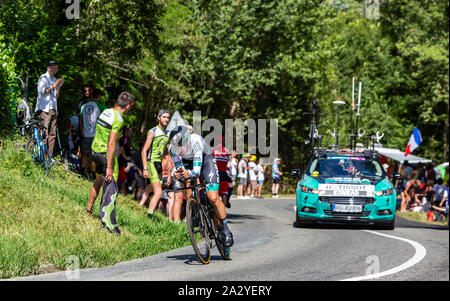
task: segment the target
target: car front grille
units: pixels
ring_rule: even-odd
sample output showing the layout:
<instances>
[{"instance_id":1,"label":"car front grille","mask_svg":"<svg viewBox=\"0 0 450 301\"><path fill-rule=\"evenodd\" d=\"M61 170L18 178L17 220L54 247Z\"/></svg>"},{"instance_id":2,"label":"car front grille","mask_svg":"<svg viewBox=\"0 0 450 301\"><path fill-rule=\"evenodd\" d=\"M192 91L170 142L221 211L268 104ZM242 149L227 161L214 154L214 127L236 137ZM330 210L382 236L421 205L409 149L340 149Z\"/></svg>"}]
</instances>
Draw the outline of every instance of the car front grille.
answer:
<instances>
[{"instance_id":1,"label":"car front grille","mask_svg":"<svg viewBox=\"0 0 450 301\"><path fill-rule=\"evenodd\" d=\"M327 215L335 217L343 217L356 218L367 217L370 213L370 211L363 211L359 213L352 213L338 212L334 212L330 210L324 210L324 213Z\"/></svg>"},{"instance_id":2,"label":"car front grille","mask_svg":"<svg viewBox=\"0 0 450 301\"><path fill-rule=\"evenodd\" d=\"M375 198L353 197L319 197L319 201L323 203L332 204L353 205L367 205L374 204L375 202Z\"/></svg>"}]
</instances>

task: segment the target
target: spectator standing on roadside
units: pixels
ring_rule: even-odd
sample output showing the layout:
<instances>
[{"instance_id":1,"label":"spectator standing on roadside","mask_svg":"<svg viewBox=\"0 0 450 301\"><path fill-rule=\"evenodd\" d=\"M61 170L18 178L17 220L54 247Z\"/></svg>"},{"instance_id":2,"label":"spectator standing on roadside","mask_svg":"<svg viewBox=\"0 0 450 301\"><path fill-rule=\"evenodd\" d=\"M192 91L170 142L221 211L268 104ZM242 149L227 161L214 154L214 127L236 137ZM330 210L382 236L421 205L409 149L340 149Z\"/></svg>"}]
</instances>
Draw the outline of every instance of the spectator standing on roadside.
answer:
<instances>
[{"instance_id":1,"label":"spectator standing on roadside","mask_svg":"<svg viewBox=\"0 0 450 301\"><path fill-rule=\"evenodd\" d=\"M250 157L250 161L248 165L248 170L250 183L249 188L249 194L252 199L255 195L257 190L257 166L255 162L257 158L255 157L257 156L253 155Z\"/></svg>"},{"instance_id":2,"label":"spectator standing on roadside","mask_svg":"<svg viewBox=\"0 0 450 301\"><path fill-rule=\"evenodd\" d=\"M229 184L233 182L227 171L227 167L230 157L230 153L227 148L223 145L225 141L225 137L219 135L218 139L220 142L213 150L213 152L218 170L219 176L219 196L221 197L222 201L227 208L230 208L229 201L230 196L229 193Z\"/></svg>"},{"instance_id":3,"label":"spectator standing on roadside","mask_svg":"<svg viewBox=\"0 0 450 301\"><path fill-rule=\"evenodd\" d=\"M403 182L405 189L408 182L408 181L412 180L413 176L413 171L408 161L406 159L404 162L405 171L404 169L404 177Z\"/></svg>"},{"instance_id":4,"label":"spectator standing on roadside","mask_svg":"<svg viewBox=\"0 0 450 301\"><path fill-rule=\"evenodd\" d=\"M128 178L131 168L127 168L132 159L131 154L132 156L131 145L132 128L125 126L123 129L123 134L119 141L119 156L118 160L119 168L119 175L118 180L119 192L124 195L127 195L128 189Z\"/></svg>"},{"instance_id":5,"label":"spectator standing on roadside","mask_svg":"<svg viewBox=\"0 0 450 301\"><path fill-rule=\"evenodd\" d=\"M116 200L118 193L118 188L116 180L118 178L117 145L118 136L123 126L123 115L129 112L134 104L134 98L132 94L127 92L122 92L119 96L113 108L104 110L98 119L96 127L96 132L92 147L92 155L95 162L96 170L96 179L90 192L87 208L86 210L88 214L92 214L92 207L99 193L101 187L103 186L103 191L100 212L100 219L104 227L111 232L120 235L120 231L115 216Z\"/></svg>"},{"instance_id":6,"label":"spectator standing on roadside","mask_svg":"<svg viewBox=\"0 0 450 301\"><path fill-rule=\"evenodd\" d=\"M419 163L417 167L417 180L418 178L421 182L422 183L426 183L426 173L425 168L422 163Z\"/></svg>"},{"instance_id":7,"label":"spectator standing on roadside","mask_svg":"<svg viewBox=\"0 0 450 301\"><path fill-rule=\"evenodd\" d=\"M234 188L236 184L238 160L236 158L236 150L232 150L227 166L228 170L228 174L230 175L232 181L229 185L228 198L228 205L231 206L230 200L234 192Z\"/></svg>"},{"instance_id":8,"label":"spectator standing on roadside","mask_svg":"<svg viewBox=\"0 0 450 301\"><path fill-rule=\"evenodd\" d=\"M139 145L139 150L133 154L132 160L134 163L134 173L135 193L133 199L137 201L141 199L142 194L145 187L145 181L143 177L143 170L141 152L145 142L145 140L140 142L139 141L138 147Z\"/></svg>"},{"instance_id":9,"label":"spectator standing on roadside","mask_svg":"<svg viewBox=\"0 0 450 301\"><path fill-rule=\"evenodd\" d=\"M447 186L447 188L444 192L443 197L440 203L439 202L439 207L443 207L445 204L445 209L444 213L446 216L446 220L448 223L449 217L449 189Z\"/></svg>"},{"instance_id":10,"label":"spectator standing on roadside","mask_svg":"<svg viewBox=\"0 0 450 301\"><path fill-rule=\"evenodd\" d=\"M229 173L234 181L236 180L237 176L237 171L238 161L236 158L236 150L232 150L232 152L230 156L230 159L228 163Z\"/></svg>"},{"instance_id":11,"label":"spectator standing on roadside","mask_svg":"<svg viewBox=\"0 0 450 301\"><path fill-rule=\"evenodd\" d=\"M436 182L436 174L434 169L432 163L428 163L426 169L426 179L432 181L434 185Z\"/></svg>"},{"instance_id":12,"label":"spectator standing on roadside","mask_svg":"<svg viewBox=\"0 0 450 301\"><path fill-rule=\"evenodd\" d=\"M71 115L69 118L67 125L68 133L68 137L67 146L69 150L70 158L69 158L72 163L76 166L77 172L81 172L79 166L80 166L79 161L80 156L81 158L80 145L80 132L79 119L77 115ZM71 156L73 151L74 152L76 156L76 160ZM76 161L77 163L73 162Z\"/></svg>"},{"instance_id":13,"label":"spectator standing on roadside","mask_svg":"<svg viewBox=\"0 0 450 301\"><path fill-rule=\"evenodd\" d=\"M38 80L37 87L37 92L38 96L36 104L35 112L38 112L41 119L42 119L46 138L45 139L45 143L47 146L48 152L52 158L56 137L56 127L58 111L57 106L57 100L59 97L61 88L64 83L64 78L58 78L57 80L55 76L58 71L58 64L54 59L47 64L47 72L41 75Z\"/></svg>"},{"instance_id":14,"label":"spectator standing on roadside","mask_svg":"<svg viewBox=\"0 0 450 301\"><path fill-rule=\"evenodd\" d=\"M170 120L170 112L167 110L160 110L157 115L158 125L157 125L148 131L146 140L141 154L143 165L143 172L144 178L150 178L150 185L145 190L139 205L143 206L147 200L151 188L153 191L153 195L149 203L149 208L147 214L148 219L153 217L153 213L157 206L162 194L162 161L167 144L169 140L169 134L166 128Z\"/></svg>"},{"instance_id":15,"label":"spectator standing on roadside","mask_svg":"<svg viewBox=\"0 0 450 301\"><path fill-rule=\"evenodd\" d=\"M82 88L82 97L78 104L78 112L80 112L83 105L88 102L92 100L92 96L93 91L91 86L89 85L83 85Z\"/></svg>"},{"instance_id":16,"label":"spectator standing on roadside","mask_svg":"<svg viewBox=\"0 0 450 301\"><path fill-rule=\"evenodd\" d=\"M165 189L170 188L172 183L172 173L174 166L173 162L169 154L166 151L162 160L162 184L163 192L160 199L165 201L160 203L166 202L165 207L166 213L170 220L173 221L173 213L174 193Z\"/></svg>"},{"instance_id":17,"label":"spectator standing on roadside","mask_svg":"<svg viewBox=\"0 0 450 301\"><path fill-rule=\"evenodd\" d=\"M239 181L238 190L238 198L240 199L245 198L245 188L247 184L247 164L248 156L247 154L243 154L241 159L238 164L238 177Z\"/></svg>"},{"instance_id":18,"label":"spectator standing on roadside","mask_svg":"<svg viewBox=\"0 0 450 301\"><path fill-rule=\"evenodd\" d=\"M81 161L80 163L82 176L88 179L89 175L89 160L91 159L92 143L94 139L97 120L101 113L106 109L105 105L101 103L101 98L103 93L100 89L95 89L92 94L94 99L82 105L80 113L80 130L81 136L80 143ZM90 172L94 174L95 179L95 167L92 161L90 168Z\"/></svg>"},{"instance_id":19,"label":"spectator standing on roadside","mask_svg":"<svg viewBox=\"0 0 450 301\"><path fill-rule=\"evenodd\" d=\"M265 179L265 175L266 166L262 164L262 160L260 159L258 162L256 170L257 170L257 188L256 197L258 198L262 198L261 194Z\"/></svg>"},{"instance_id":20,"label":"spectator standing on roadside","mask_svg":"<svg viewBox=\"0 0 450 301\"><path fill-rule=\"evenodd\" d=\"M283 173L281 172L280 172L279 168L280 158L275 158L274 162L272 166L272 178L273 182L272 187L272 196L273 198L277 198L279 197L278 195L280 179Z\"/></svg>"}]
</instances>

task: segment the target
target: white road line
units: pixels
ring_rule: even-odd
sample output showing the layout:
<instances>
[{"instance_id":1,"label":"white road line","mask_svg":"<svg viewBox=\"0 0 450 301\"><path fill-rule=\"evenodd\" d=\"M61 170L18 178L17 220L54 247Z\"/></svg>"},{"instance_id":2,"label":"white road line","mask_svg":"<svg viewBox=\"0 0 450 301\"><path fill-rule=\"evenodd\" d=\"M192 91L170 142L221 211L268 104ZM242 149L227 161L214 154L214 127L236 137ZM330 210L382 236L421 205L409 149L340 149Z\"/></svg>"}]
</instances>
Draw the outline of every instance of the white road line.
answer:
<instances>
[{"instance_id":1,"label":"white road line","mask_svg":"<svg viewBox=\"0 0 450 301\"><path fill-rule=\"evenodd\" d=\"M414 247L416 251L413 257L406 262L398 266L383 272L358 277L350 278L341 281L357 281L378 278L389 275L397 273L403 270L407 269L420 262L426 255L426 249L420 244L414 241L407 239L399 237L393 236L378 232L369 230L363 230L363 231L382 236L403 241L408 243Z\"/></svg>"}]
</instances>

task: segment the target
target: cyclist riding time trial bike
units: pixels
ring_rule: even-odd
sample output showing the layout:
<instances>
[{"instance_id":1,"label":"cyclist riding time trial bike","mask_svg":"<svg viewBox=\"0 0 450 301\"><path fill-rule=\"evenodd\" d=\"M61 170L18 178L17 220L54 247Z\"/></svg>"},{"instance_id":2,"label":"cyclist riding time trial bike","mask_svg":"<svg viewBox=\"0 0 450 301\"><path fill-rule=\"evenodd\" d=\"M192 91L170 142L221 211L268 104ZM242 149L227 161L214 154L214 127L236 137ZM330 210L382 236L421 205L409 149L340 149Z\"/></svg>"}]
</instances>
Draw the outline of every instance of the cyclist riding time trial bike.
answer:
<instances>
[{"instance_id":1,"label":"cyclist riding time trial bike","mask_svg":"<svg viewBox=\"0 0 450 301\"><path fill-rule=\"evenodd\" d=\"M219 235L219 220L211 203L207 198L206 193L206 188L204 184L199 184L192 187L185 187L180 190L192 190L191 196L184 192L187 200L186 220L190 239L195 253L200 262L207 265L210 261L211 255L211 250L214 246L212 242L214 241L221 255L225 260L229 260L231 248L230 247L226 248Z\"/></svg>"}]
</instances>

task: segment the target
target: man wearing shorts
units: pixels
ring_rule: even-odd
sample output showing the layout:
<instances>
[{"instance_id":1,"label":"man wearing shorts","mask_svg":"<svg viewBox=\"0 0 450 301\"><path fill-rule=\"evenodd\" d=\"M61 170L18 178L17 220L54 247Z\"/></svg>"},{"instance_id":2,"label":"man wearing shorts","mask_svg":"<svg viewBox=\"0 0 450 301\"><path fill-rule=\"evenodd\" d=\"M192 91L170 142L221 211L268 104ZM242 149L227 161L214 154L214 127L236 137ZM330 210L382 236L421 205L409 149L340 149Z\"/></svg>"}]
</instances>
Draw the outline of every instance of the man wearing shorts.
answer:
<instances>
[{"instance_id":1,"label":"man wearing shorts","mask_svg":"<svg viewBox=\"0 0 450 301\"><path fill-rule=\"evenodd\" d=\"M99 193L101 186L103 186L103 191L100 210L100 217L103 227L113 233L120 235L120 231L116 221L115 214L116 200L118 193L118 188L116 180L118 177L118 170L117 155L118 149L116 145L120 131L123 125L123 114L128 113L134 104L133 95L127 92L122 92L119 96L113 108L104 110L97 120L96 131L92 146L92 156L96 166L96 179L90 193L86 212L91 213L94 202Z\"/></svg>"},{"instance_id":2,"label":"man wearing shorts","mask_svg":"<svg viewBox=\"0 0 450 301\"><path fill-rule=\"evenodd\" d=\"M239 180L238 191L238 198L240 199L244 198L245 188L247 184L247 165L248 155L243 153L242 158L239 162L238 167L238 176Z\"/></svg>"},{"instance_id":3,"label":"man wearing shorts","mask_svg":"<svg viewBox=\"0 0 450 301\"><path fill-rule=\"evenodd\" d=\"M147 138L141 153L143 165L143 177L150 179L150 185L148 185L143 194L139 205L143 206L146 202L150 193L151 189L153 189L153 195L149 203L149 208L147 214L147 218L152 218L155 210L162 195L162 161L165 148L168 142L169 138L166 128L170 120L170 113L166 110L160 110L157 117L158 121L158 125L148 131Z\"/></svg>"},{"instance_id":4,"label":"man wearing shorts","mask_svg":"<svg viewBox=\"0 0 450 301\"><path fill-rule=\"evenodd\" d=\"M88 178L88 172L89 158L91 154L91 150L92 145L95 135L97 120L100 115L106 108L106 106L100 102L100 99L103 94L99 89L95 89L93 93L93 101L90 101L82 105L80 113L80 129L81 135L80 144L81 160L80 164L82 175L83 177ZM94 171L92 167L92 171Z\"/></svg>"},{"instance_id":5,"label":"man wearing shorts","mask_svg":"<svg viewBox=\"0 0 450 301\"><path fill-rule=\"evenodd\" d=\"M257 156L253 155L250 157L250 161L248 164L248 171L250 183L249 188L249 194L252 199L255 195L257 190L257 167L255 162L257 158L255 157Z\"/></svg>"},{"instance_id":6,"label":"man wearing shorts","mask_svg":"<svg viewBox=\"0 0 450 301\"><path fill-rule=\"evenodd\" d=\"M272 187L272 197L275 198L279 198L278 194L280 179L281 174L282 176L282 172L280 172L279 167L280 159L276 157L272 166L272 178L273 182Z\"/></svg>"},{"instance_id":7,"label":"man wearing shorts","mask_svg":"<svg viewBox=\"0 0 450 301\"><path fill-rule=\"evenodd\" d=\"M179 126L170 132L170 139L169 152L175 166L174 178L179 182L183 179L199 180L206 185L206 192L207 198L214 207L217 216L219 220L219 233L220 239L227 248L233 246L233 235L228 227L228 223L225 205L222 201L219 195L219 175L215 159L211 149L205 142L203 138L196 134L191 134L189 129L185 126Z\"/></svg>"}]
</instances>

